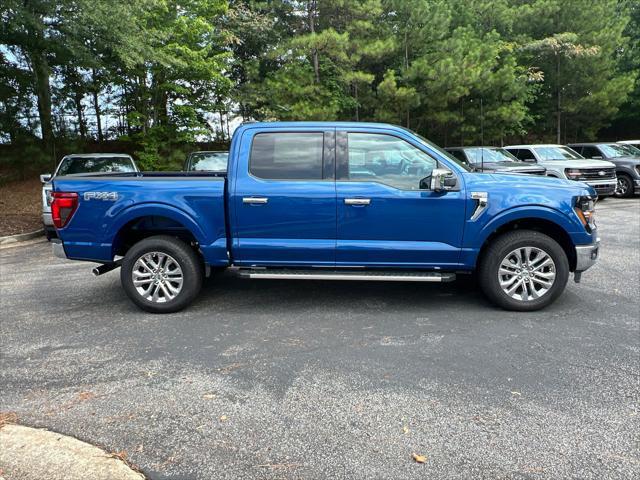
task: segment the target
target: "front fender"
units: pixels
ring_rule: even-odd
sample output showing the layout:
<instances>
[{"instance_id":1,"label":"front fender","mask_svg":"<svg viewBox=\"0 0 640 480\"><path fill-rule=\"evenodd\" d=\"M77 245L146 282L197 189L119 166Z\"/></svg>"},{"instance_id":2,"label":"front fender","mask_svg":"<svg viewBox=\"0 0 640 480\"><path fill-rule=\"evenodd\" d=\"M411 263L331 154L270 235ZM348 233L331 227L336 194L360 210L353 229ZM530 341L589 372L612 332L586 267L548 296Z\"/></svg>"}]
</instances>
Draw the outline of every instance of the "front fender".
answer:
<instances>
[{"instance_id":1,"label":"front fender","mask_svg":"<svg viewBox=\"0 0 640 480\"><path fill-rule=\"evenodd\" d=\"M530 205L524 206L514 207L504 211L493 217L489 222L485 223L477 233L472 242L477 245L482 245L490 235L501 227L507 224L518 220L531 219L540 219L552 222L562 228L570 235L583 232L584 228L575 215L570 216L556 209L550 207L538 205Z\"/></svg>"}]
</instances>

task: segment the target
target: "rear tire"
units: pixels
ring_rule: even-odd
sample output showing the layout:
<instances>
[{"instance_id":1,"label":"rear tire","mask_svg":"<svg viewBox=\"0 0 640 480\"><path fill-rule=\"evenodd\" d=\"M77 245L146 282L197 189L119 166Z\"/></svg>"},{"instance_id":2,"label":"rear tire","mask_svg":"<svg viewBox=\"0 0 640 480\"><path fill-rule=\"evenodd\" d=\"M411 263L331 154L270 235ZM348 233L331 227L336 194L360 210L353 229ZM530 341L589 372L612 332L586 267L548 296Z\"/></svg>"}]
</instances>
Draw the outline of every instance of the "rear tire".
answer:
<instances>
[{"instance_id":1,"label":"rear tire","mask_svg":"<svg viewBox=\"0 0 640 480\"><path fill-rule=\"evenodd\" d=\"M478 275L479 284L484 293L493 303L507 310L520 311L533 311L541 309L555 301L565 289L570 272L567 256L561 246L550 237L540 232L529 230L517 230L500 235L488 246L479 262Z\"/></svg>"},{"instance_id":2,"label":"rear tire","mask_svg":"<svg viewBox=\"0 0 640 480\"><path fill-rule=\"evenodd\" d=\"M123 258L121 270L121 282L127 296L140 308L151 313L170 313L179 311L188 306L195 299L199 292L202 284L204 268L200 259L194 250L184 242L172 236L159 235L147 238L133 245Z\"/></svg>"}]
</instances>

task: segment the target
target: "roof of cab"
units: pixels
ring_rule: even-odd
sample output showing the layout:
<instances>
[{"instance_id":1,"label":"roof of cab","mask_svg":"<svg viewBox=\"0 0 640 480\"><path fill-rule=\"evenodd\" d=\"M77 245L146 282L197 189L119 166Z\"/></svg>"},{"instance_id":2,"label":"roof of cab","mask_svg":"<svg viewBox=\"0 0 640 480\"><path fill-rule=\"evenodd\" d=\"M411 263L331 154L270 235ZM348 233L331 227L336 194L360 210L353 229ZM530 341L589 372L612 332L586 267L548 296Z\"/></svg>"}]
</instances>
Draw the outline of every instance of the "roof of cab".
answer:
<instances>
[{"instance_id":1,"label":"roof of cab","mask_svg":"<svg viewBox=\"0 0 640 480\"><path fill-rule=\"evenodd\" d=\"M304 127L315 128L319 127L332 128L384 128L407 131L407 129L401 126L386 123L366 122L325 121L276 121L272 122L244 122L237 129L266 128L297 128Z\"/></svg>"}]
</instances>

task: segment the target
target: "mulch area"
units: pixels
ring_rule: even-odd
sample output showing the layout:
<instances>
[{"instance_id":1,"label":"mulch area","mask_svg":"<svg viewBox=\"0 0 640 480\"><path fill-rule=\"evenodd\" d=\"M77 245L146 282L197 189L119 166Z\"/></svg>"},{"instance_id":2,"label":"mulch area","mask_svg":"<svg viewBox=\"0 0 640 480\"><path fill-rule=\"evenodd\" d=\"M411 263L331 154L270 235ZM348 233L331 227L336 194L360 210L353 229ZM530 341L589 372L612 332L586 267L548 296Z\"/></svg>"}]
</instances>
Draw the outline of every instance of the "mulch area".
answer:
<instances>
[{"instance_id":1,"label":"mulch area","mask_svg":"<svg viewBox=\"0 0 640 480\"><path fill-rule=\"evenodd\" d=\"M0 211L2 214L2 220L0 223L0 236L12 235L31 232L42 228L42 220L41 193L42 185L38 177L25 180L12 182L0 186Z\"/></svg>"}]
</instances>

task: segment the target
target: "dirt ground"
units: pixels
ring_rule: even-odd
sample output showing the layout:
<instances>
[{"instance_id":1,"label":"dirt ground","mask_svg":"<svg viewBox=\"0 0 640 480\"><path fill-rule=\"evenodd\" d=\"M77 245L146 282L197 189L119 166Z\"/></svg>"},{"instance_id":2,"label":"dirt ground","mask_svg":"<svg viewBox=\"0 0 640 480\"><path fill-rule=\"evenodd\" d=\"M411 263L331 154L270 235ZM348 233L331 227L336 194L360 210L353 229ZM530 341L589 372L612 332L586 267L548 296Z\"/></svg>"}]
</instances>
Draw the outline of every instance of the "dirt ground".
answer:
<instances>
[{"instance_id":1,"label":"dirt ground","mask_svg":"<svg viewBox=\"0 0 640 480\"><path fill-rule=\"evenodd\" d=\"M37 230L42 228L41 209L41 193L42 185L38 178L36 177L21 181L13 182L0 186L0 212L2 212L2 222L0 222L0 236L4 236L30 232Z\"/></svg>"}]
</instances>

